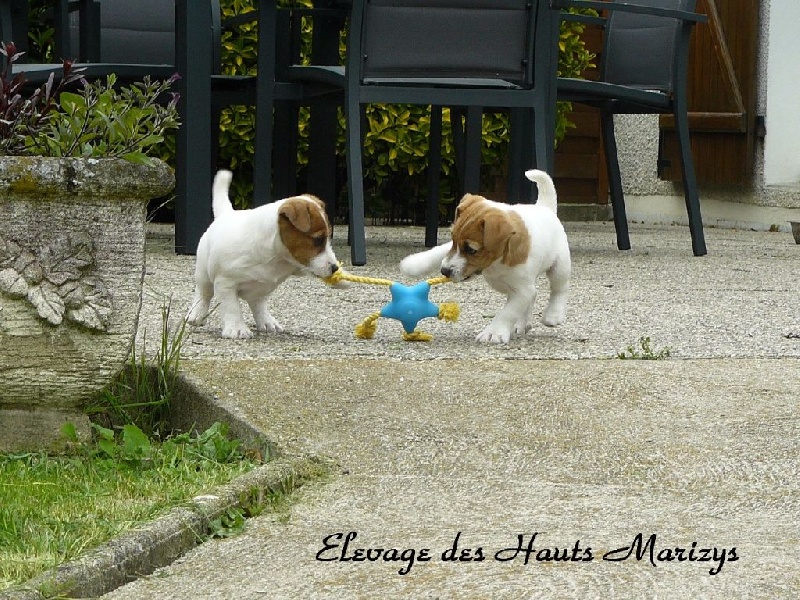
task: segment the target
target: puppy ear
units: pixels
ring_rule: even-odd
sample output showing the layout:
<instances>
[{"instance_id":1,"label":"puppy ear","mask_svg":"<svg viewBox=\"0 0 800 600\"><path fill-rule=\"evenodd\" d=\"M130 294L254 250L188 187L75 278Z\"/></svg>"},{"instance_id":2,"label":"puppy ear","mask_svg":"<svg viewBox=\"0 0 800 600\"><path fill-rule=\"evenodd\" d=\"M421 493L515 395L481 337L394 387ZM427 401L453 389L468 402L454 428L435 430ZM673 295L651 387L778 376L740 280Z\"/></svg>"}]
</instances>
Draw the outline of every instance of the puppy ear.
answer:
<instances>
[{"instance_id":1,"label":"puppy ear","mask_svg":"<svg viewBox=\"0 0 800 600\"><path fill-rule=\"evenodd\" d=\"M308 233L311 228L311 218L308 203L298 198L290 198L283 203L279 210L279 216L286 219L298 230L304 233Z\"/></svg>"},{"instance_id":2,"label":"puppy ear","mask_svg":"<svg viewBox=\"0 0 800 600\"><path fill-rule=\"evenodd\" d=\"M467 211L475 204L485 199L480 196L472 194L465 194L460 201L456 209L455 216L455 221Z\"/></svg>"},{"instance_id":3,"label":"puppy ear","mask_svg":"<svg viewBox=\"0 0 800 600\"><path fill-rule=\"evenodd\" d=\"M321 211L325 212L326 211L326 207L324 202L318 197L314 195L310 194L305 194L304 197L306 197L316 204L321 210Z\"/></svg>"},{"instance_id":4,"label":"puppy ear","mask_svg":"<svg viewBox=\"0 0 800 600\"><path fill-rule=\"evenodd\" d=\"M505 214L498 211L487 214L483 220L483 248L493 256L498 258L502 257L505 264L506 262L506 257L511 240L516 233L512 224Z\"/></svg>"},{"instance_id":5,"label":"puppy ear","mask_svg":"<svg viewBox=\"0 0 800 600\"><path fill-rule=\"evenodd\" d=\"M523 224L515 223L515 219L511 215L504 213L495 213L487 216L484 222L484 245L493 256L502 257L502 263L509 266L514 266L524 263L527 259L529 248L527 233Z\"/></svg>"},{"instance_id":6,"label":"puppy ear","mask_svg":"<svg viewBox=\"0 0 800 600\"><path fill-rule=\"evenodd\" d=\"M524 232L513 231L515 232L508 238L504 256L503 257L503 263L509 266L514 266L525 263L528 257L530 249L528 235Z\"/></svg>"}]
</instances>

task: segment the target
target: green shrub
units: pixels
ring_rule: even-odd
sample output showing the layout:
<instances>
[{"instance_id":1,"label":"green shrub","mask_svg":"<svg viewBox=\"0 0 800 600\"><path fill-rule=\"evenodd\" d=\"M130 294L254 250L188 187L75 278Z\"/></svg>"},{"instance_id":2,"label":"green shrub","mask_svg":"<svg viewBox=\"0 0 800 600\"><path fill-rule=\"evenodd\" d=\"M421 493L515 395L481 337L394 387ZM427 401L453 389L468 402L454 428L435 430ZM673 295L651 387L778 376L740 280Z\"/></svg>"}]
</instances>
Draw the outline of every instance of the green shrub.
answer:
<instances>
[{"instance_id":1,"label":"green shrub","mask_svg":"<svg viewBox=\"0 0 800 600\"><path fill-rule=\"evenodd\" d=\"M179 97L173 94L169 102L161 103L161 99L168 91L173 80L153 81L148 77L128 87L116 88L116 75L110 74L105 81L86 82L78 94L64 91L58 97L57 118L50 118L38 136L28 136L26 143L26 153L47 156L102 157L120 157L134 162L147 163L152 149L164 142L165 132L176 129L178 125L176 104Z\"/></svg>"},{"instance_id":2,"label":"green shrub","mask_svg":"<svg viewBox=\"0 0 800 600\"><path fill-rule=\"evenodd\" d=\"M24 72L11 77L11 66L22 57L12 42L0 46L6 64L0 74L0 155L71 157L119 157L144 164L149 161L148 152L164 141L165 131L176 129L178 125L175 94L167 104L161 101L175 79L154 82L147 78L128 87L117 88L115 75L109 75L105 82L82 82L82 88L77 92L67 91L66 87L81 78L82 69L74 68L70 61L63 61L62 72L56 84L52 73L46 83L29 92L24 89L25 77Z\"/></svg>"}]
</instances>

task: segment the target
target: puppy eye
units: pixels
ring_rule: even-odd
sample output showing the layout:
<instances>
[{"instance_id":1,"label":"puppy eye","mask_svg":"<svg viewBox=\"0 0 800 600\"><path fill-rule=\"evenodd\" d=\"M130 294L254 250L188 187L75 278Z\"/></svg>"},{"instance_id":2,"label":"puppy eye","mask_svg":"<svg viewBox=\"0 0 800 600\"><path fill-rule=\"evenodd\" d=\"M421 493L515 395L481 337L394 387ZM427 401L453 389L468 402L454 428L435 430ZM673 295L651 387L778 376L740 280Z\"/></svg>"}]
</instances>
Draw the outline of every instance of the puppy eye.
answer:
<instances>
[{"instance_id":1,"label":"puppy eye","mask_svg":"<svg viewBox=\"0 0 800 600\"><path fill-rule=\"evenodd\" d=\"M314 246L314 247L319 248L323 247L328 239L324 236L317 236L313 238L312 237L312 242Z\"/></svg>"},{"instance_id":2,"label":"puppy eye","mask_svg":"<svg viewBox=\"0 0 800 600\"><path fill-rule=\"evenodd\" d=\"M462 248L462 252L467 255L474 255L478 250L472 247L468 244L464 244Z\"/></svg>"}]
</instances>

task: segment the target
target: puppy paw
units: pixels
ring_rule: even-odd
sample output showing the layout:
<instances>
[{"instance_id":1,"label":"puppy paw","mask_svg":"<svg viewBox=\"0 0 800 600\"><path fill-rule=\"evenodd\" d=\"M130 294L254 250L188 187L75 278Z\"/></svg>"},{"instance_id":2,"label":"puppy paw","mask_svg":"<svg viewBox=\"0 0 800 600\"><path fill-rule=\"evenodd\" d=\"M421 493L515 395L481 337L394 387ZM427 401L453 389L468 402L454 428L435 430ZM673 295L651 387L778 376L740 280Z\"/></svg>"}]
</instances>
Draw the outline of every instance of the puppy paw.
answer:
<instances>
[{"instance_id":1,"label":"puppy paw","mask_svg":"<svg viewBox=\"0 0 800 600\"><path fill-rule=\"evenodd\" d=\"M205 320L205 315L201 316L196 315L190 312L185 319L186 323L192 326L199 326L203 324Z\"/></svg>"},{"instance_id":2,"label":"puppy paw","mask_svg":"<svg viewBox=\"0 0 800 600\"><path fill-rule=\"evenodd\" d=\"M476 338L477 342L486 343L506 344L510 341L511 333L509 330L501 329L494 327L491 325L485 328Z\"/></svg>"},{"instance_id":3,"label":"puppy paw","mask_svg":"<svg viewBox=\"0 0 800 600\"><path fill-rule=\"evenodd\" d=\"M514 334L517 335L524 336L531 330L532 326L526 321L519 321L515 324L514 329Z\"/></svg>"},{"instance_id":4,"label":"puppy paw","mask_svg":"<svg viewBox=\"0 0 800 600\"><path fill-rule=\"evenodd\" d=\"M283 326L276 320L270 316L269 318L264 320L264 322L258 325L258 331L266 333L282 333L284 330Z\"/></svg>"},{"instance_id":5,"label":"puppy paw","mask_svg":"<svg viewBox=\"0 0 800 600\"><path fill-rule=\"evenodd\" d=\"M194 326L198 326L202 325L205 321L207 317L208 311L199 306L194 306L188 313L185 319L188 324Z\"/></svg>"},{"instance_id":6,"label":"puppy paw","mask_svg":"<svg viewBox=\"0 0 800 600\"><path fill-rule=\"evenodd\" d=\"M245 324L238 325L226 325L222 331L222 337L230 339L248 339L253 337L253 333Z\"/></svg>"},{"instance_id":7,"label":"puppy paw","mask_svg":"<svg viewBox=\"0 0 800 600\"><path fill-rule=\"evenodd\" d=\"M565 315L563 311L557 311L545 310L542 317L542 323L549 327L554 327L562 324L565 320Z\"/></svg>"}]
</instances>

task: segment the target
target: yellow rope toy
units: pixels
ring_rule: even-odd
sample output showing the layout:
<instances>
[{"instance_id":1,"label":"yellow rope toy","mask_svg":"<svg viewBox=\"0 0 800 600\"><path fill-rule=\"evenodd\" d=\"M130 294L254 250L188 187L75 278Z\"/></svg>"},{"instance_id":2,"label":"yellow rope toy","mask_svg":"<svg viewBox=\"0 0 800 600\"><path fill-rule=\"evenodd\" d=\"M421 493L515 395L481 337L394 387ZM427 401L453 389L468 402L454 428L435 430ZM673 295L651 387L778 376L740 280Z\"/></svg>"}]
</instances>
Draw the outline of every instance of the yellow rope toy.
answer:
<instances>
[{"instance_id":1,"label":"yellow rope toy","mask_svg":"<svg viewBox=\"0 0 800 600\"><path fill-rule=\"evenodd\" d=\"M435 317L450 322L456 322L461 311L456 303L443 303L439 306L429 301L428 296L431 286L451 282L448 277L437 277L409 286L389 280L355 275L346 272L341 268L324 280L327 284L334 285L342 281L375 285L389 286L392 297L392 301L377 312L370 315L355 327L355 335L362 339L372 339L377 328L377 322L380 317L387 317L400 321L404 327L403 339L407 341L431 341L432 335L415 329L418 321L424 318Z\"/></svg>"}]
</instances>

